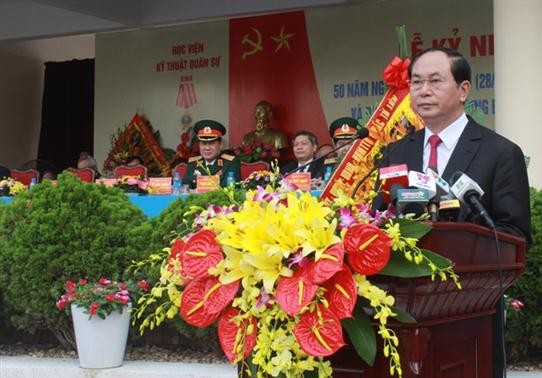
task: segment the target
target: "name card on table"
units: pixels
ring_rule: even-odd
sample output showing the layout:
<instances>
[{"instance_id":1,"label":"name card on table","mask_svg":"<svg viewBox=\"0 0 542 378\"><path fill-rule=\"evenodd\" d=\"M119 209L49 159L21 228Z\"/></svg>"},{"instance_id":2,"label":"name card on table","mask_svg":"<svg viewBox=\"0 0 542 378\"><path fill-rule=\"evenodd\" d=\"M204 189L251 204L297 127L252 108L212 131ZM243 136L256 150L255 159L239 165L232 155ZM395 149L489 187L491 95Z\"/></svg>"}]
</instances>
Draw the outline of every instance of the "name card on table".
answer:
<instances>
[{"instance_id":1,"label":"name card on table","mask_svg":"<svg viewBox=\"0 0 542 378\"><path fill-rule=\"evenodd\" d=\"M149 180L149 188L152 193L157 194L171 194L172 192L172 178L170 177L150 177Z\"/></svg>"},{"instance_id":2,"label":"name card on table","mask_svg":"<svg viewBox=\"0 0 542 378\"><path fill-rule=\"evenodd\" d=\"M111 178L101 178L95 180L96 184L102 184L108 187L112 187L113 186L117 183L117 179Z\"/></svg>"},{"instance_id":3,"label":"name card on table","mask_svg":"<svg viewBox=\"0 0 542 378\"><path fill-rule=\"evenodd\" d=\"M311 189L311 173L309 172L295 172L297 173L293 173L286 177L286 181L291 184L295 185L300 190L306 191L310 191Z\"/></svg>"},{"instance_id":4,"label":"name card on table","mask_svg":"<svg viewBox=\"0 0 542 378\"><path fill-rule=\"evenodd\" d=\"M213 176L197 176L196 187L196 191L199 193L204 193L209 191L216 190L220 188L220 176L216 175L211 175Z\"/></svg>"}]
</instances>

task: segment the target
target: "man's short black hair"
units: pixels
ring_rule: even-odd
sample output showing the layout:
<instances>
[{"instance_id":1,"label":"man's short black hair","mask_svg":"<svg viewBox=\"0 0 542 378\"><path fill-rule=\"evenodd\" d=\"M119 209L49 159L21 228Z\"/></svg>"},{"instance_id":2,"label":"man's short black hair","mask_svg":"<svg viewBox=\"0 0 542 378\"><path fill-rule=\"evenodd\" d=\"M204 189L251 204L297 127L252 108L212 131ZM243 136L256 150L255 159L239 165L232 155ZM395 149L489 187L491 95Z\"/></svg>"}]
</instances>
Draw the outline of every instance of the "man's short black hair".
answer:
<instances>
[{"instance_id":1,"label":"man's short black hair","mask_svg":"<svg viewBox=\"0 0 542 378\"><path fill-rule=\"evenodd\" d=\"M316 146L318 145L318 141L316 135L313 133L307 130L301 130L297 132L296 132L293 137L292 140L292 144L298 136L307 136L307 137L311 143L312 144Z\"/></svg>"},{"instance_id":2,"label":"man's short black hair","mask_svg":"<svg viewBox=\"0 0 542 378\"><path fill-rule=\"evenodd\" d=\"M470 65L464 56L456 50L450 48L444 47L434 47L423 50L421 53L415 57L409 66L408 70L409 80L411 77L413 67L419 58L427 53L432 52L438 51L442 52L447 55L450 62L451 72L455 80L458 85L465 81L471 82L471 69Z\"/></svg>"}]
</instances>

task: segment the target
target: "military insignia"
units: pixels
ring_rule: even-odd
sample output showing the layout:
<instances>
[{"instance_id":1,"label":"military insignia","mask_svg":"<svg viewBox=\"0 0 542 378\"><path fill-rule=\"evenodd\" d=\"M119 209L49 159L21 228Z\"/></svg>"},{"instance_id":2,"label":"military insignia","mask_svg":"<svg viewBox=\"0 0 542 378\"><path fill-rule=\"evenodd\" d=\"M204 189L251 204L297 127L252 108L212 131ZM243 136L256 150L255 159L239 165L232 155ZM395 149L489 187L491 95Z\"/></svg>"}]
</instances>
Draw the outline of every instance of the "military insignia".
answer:
<instances>
[{"instance_id":1,"label":"military insignia","mask_svg":"<svg viewBox=\"0 0 542 378\"><path fill-rule=\"evenodd\" d=\"M325 165L332 164L336 164L338 160L337 158L333 157L331 158L329 158L325 159L324 164Z\"/></svg>"},{"instance_id":2,"label":"military insignia","mask_svg":"<svg viewBox=\"0 0 542 378\"><path fill-rule=\"evenodd\" d=\"M228 154L222 154L221 157L226 160L231 161L235 159L235 156Z\"/></svg>"},{"instance_id":3,"label":"military insignia","mask_svg":"<svg viewBox=\"0 0 542 378\"><path fill-rule=\"evenodd\" d=\"M217 161L217 165L220 167L224 166L223 165L223 161L222 159L218 159Z\"/></svg>"},{"instance_id":4,"label":"military insignia","mask_svg":"<svg viewBox=\"0 0 542 378\"><path fill-rule=\"evenodd\" d=\"M189 158L188 160L189 164L190 162L194 162L198 161L202 159L201 155L197 155L199 156L194 156Z\"/></svg>"}]
</instances>

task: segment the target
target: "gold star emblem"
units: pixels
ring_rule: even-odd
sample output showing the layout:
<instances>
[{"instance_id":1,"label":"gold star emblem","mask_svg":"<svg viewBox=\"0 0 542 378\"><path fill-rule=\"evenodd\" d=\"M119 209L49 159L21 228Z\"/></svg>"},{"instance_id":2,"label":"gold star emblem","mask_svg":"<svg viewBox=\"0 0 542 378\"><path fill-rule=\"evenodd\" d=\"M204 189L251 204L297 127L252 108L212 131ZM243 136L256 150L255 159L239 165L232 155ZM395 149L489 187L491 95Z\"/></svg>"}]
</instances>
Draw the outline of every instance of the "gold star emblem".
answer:
<instances>
[{"instance_id":1,"label":"gold star emblem","mask_svg":"<svg viewBox=\"0 0 542 378\"><path fill-rule=\"evenodd\" d=\"M277 44L275 51L276 52L285 46L290 52L290 48L288 39L294 36L295 34L296 33L285 34L284 28L284 24L283 26L281 26L280 34L277 36L271 36L271 39L274 40Z\"/></svg>"}]
</instances>

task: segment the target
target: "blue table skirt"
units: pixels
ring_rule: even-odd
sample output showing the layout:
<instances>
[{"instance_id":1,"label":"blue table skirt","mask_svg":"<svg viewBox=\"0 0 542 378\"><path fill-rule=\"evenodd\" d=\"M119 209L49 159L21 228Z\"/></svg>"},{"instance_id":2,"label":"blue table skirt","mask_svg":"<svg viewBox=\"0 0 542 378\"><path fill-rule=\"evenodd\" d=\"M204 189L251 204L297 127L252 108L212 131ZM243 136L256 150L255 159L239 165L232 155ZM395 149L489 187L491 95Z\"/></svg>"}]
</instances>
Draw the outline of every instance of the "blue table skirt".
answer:
<instances>
[{"instance_id":1,"label":"blue table skirt","mask_svg":"<svg viewBox=\"0 0 542 378\"><path fill-rule=\"evenodd\" d=\"M127 194L131 202L137 206L149 217L153 217L159 215L162 211L168 207L170 203L179 198L186 198L189 194L173 195L145 195ZM0 203L10 203L13 199L13 197L0 197ZM321 193L321 191L311 191L312 196L319 196Z\"/></svg>"}]
</instances>

